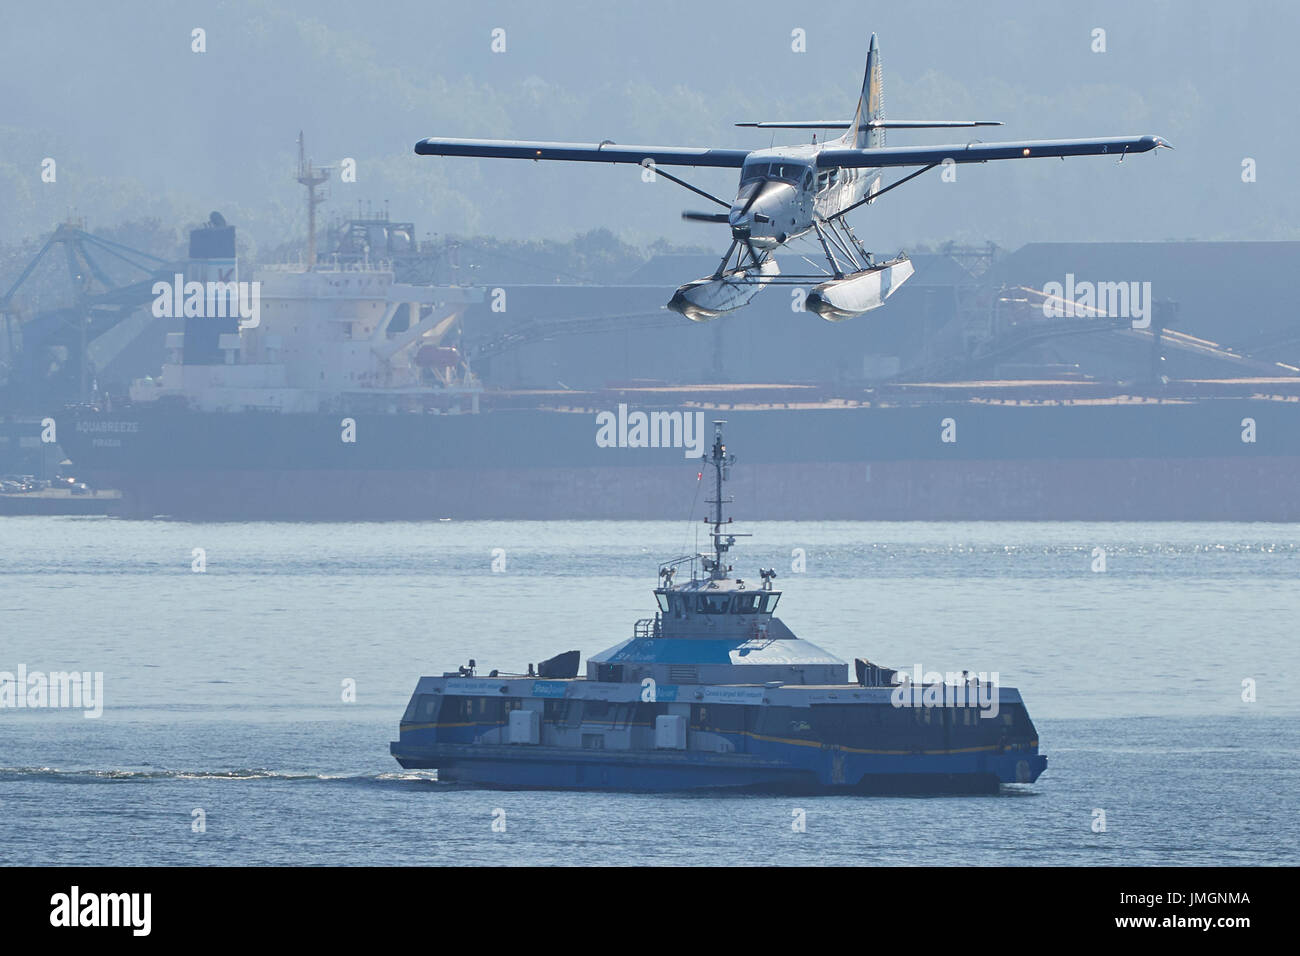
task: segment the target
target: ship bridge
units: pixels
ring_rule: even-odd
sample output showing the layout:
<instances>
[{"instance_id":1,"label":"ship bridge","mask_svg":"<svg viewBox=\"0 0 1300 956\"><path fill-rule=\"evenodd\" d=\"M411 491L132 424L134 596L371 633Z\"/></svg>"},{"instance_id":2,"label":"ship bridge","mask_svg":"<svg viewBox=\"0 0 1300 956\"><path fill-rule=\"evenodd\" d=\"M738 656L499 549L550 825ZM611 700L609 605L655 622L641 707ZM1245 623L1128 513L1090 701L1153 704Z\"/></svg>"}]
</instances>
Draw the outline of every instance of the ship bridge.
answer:
<instances>
[{"instance_id":1,"label":"ship bridge","mask_svg":"<svg viewBox=\"0 0 1300 956\"><path fill-rule=\"evenodd\" d=\"M782 593L774 587L774 569L759 569L757 583L735 575L726 557L739 535L730 530L731 519L724 517L722 487L734 457L727 455L720 422L715 422L715 442L708 461L715 469L715 513L706 520L712 525L713 553L684 556L660 565L660 586L653 591L659 608L654 617L636 622L630 639L588 659L587 676L591 680L664 684L841 684L848 681L847 663L795 635L774 613ZM676 583L677 574L688 567L690 578Z\"/></svg>"}]
</instances>

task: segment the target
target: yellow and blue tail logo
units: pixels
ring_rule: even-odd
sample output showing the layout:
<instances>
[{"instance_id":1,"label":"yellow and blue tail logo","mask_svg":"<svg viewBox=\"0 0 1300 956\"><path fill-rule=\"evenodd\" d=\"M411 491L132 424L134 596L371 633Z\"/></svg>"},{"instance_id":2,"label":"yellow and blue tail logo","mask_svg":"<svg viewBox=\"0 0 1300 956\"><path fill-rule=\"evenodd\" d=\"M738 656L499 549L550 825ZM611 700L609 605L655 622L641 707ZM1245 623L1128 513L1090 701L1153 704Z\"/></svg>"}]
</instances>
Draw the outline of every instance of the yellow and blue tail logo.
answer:
<instances>
[{"instance_id":1,"label":"yellow and blue tail logo","mask_svg":"<svg viewBox=\"0 0 1300 956\"><path fill-rule=\"evenodd\" d=\"M873 32L870 42L862 90L852 126L846 135L857 148L885 146L885 129L878 125L883 119L883 97L881 61L877 38Z\"/></svg>"}]
</instances>

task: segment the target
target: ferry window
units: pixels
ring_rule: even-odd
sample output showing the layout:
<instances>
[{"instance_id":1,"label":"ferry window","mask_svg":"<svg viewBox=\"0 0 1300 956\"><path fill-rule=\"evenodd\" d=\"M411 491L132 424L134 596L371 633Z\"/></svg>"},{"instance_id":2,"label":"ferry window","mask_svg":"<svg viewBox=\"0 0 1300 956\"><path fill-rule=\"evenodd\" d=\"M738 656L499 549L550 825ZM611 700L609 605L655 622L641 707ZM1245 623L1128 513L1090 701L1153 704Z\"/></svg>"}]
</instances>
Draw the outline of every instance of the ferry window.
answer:
<instances>
[{"instance_id":1,"label":"ferry window","mask_svg":"<svg viewBox=\"0 0 1300 956\"><path fill-rule=\"evenodd\" d=\"M780 595L775 593L767 593L762 595L763 599L761 609L762 613L772 613L776 608Z\"/></svg>"},{"instance_id":2,"label":"ferry window","mask_svg":"<svg viewBox=\"0 0 1300 956\"><path fill-rule=\"evenodd\" d=\"M569 701L566 699L547 699L544 703L543 719L548 722L563 723L567 716L569 708Z\"/></svg>"},{"instance_id":3,"label":"ferry window","mask_svg":"<svg viewBox=\"0 0 1300 956\"><path fill-rule=\"evenodd\" d=\"M700 594L698 598L697 610L702 613L709 614L727 614L730 603L729 595L711 594Z\"/></svg>"},{"instance_id":4,"label":"ferry window","mask_svg":"<svg viewBox=\"0 0 1300 956\"><path fill-rule=\"evenodd\" d=\"M736 596L733 608L733 613L748 614L754 613L758 611L760 602L762 595L756 593L752 594L745 594Z\"/></svg>"},{"instance_id":5,"label":"ferry window","mask_svg":"<svg viewBox=\"0 0 1300 956\"><path fill-rule=\"evenodd\" d=\"M663 613L667 613L669 610L669 603L668 596L662 593L657 593L656 597L660 608Z\"/></svg>"}]
</instances>

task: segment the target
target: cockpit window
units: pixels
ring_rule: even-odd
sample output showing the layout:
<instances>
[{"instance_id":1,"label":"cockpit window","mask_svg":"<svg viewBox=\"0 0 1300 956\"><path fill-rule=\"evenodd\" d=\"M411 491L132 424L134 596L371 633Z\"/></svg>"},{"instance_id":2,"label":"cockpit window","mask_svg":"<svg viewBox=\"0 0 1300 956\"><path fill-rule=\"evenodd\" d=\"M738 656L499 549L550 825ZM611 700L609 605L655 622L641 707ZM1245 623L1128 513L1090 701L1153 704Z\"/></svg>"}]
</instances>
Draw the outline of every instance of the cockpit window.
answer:
<instances>
[{"instance_id":1,"label":"cockpit window","mask_svg":"<svg viewBox=\"0 0 1300 956\"><path fill-rule=\"evenodd\" d=\"M728 612L731 596L714 594L700 594L698 598L697 608L700 613L711 614L724 614Z\"/></svg>"},{"instance_id":2,"label":"cockpit window","mask_svg":"<svg viewBox=\"0 0 1300 956\"><path fill-rule=\"evenodd\" d=\"M794 162L754 162L745 164L742 169L741 184L747 183L764 177L782 180L796 185L810 169L806 164Z\"/></svg>"},{"instance_id":3,"label":"cockpit window","mask_svg":"<svg viewBox=\"0 0 1300 956\"><path fill-rule=\"evenodd\" d=\"M807 168L804 164L787 162L772 164L769 176L773 178L777 178L790 183L798 184Z\"/></svg>"}]
</instances>

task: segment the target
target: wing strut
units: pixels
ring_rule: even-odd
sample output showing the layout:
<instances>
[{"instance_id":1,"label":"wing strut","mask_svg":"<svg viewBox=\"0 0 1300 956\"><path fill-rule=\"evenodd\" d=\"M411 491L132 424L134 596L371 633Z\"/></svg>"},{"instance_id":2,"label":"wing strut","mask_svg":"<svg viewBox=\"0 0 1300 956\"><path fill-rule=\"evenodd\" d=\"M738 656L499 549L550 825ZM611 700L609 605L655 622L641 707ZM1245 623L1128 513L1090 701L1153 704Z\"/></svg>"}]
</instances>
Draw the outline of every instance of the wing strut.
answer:
<instances>
[{"instance_id":1,"label":"wing strut","mask_svg":"<svg viewBox=\"0 0 1300 956\"><path fill-rule=\"evenodd\" d=\"M673 175L650 163L642 163L643 167L651 169L655 175L663 177L725 208L730 210L731 204Z\"/></svg>"}]
</instances>

